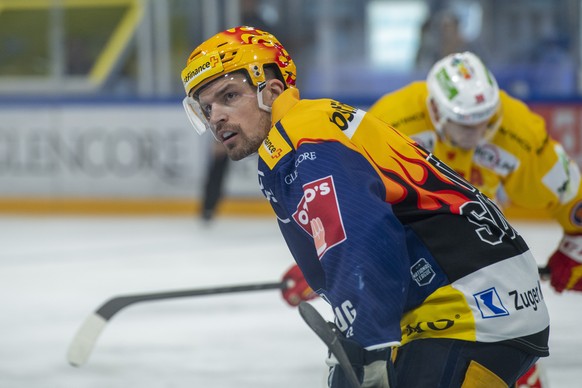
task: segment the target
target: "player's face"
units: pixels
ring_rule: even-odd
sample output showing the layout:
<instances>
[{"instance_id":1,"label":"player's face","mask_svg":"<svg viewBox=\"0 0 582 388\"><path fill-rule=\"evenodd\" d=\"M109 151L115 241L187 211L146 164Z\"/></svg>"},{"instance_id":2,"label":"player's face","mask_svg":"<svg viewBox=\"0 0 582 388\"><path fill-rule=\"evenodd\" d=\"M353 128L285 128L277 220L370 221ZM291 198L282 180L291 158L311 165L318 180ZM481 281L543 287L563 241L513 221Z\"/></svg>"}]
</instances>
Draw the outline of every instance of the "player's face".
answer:
<instances>
[{"instance_id":1,"label":"player's face","mask_svg":"<svg viewBox=\"0 0 582 388\"><path fill-rule=\"evenodd\" d=\"M455 146L465 150L470 150L475 148L483 138L488 127L488 120L474 125L464 125L448 120L444 126L444 133L448 140Z\"/></svg>"},{"instance_id":2,"label":"player's face","mask_svg":"<svg viewBox=\"0 0 582 388\"><path fill-rule=\"evenodd\" d=\"M234 73L226 77L217 79L201 90L198 96L199 104L217 140L223 144L230 159L235 161L240 160L256 152L267 135L271 126L271 113L258 108L256 88L248 82L244 74Z\"/></svg>"}]
</instances>

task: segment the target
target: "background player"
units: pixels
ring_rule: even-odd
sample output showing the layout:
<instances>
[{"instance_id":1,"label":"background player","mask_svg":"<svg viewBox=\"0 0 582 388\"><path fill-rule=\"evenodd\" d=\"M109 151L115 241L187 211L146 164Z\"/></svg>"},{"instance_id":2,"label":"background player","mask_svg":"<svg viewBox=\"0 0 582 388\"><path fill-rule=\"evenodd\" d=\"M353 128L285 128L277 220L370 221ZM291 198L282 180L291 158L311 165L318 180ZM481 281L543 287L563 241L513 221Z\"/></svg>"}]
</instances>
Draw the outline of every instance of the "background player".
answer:
<instances>
[{"instance_id":1,"label":"background player","mask_svg":"<svg viewBox=\"0 0 582 388\"><path fill-rule=\"evenodd\" d=\"M426 81L415 82L383 97L370 108L369 113L373 114L414 139L487 195L502 205L511 205L534 210L545 209L563 227L564 235L556 251L549 260L548 265L551 270L551 285L559 292L566 290L582 291L582 189L579 167L568 156L561 145L549 136L543 119L521 102L499 89L494 76L475 54L468 52L451 54L437 62L430 71Z\"/></svg>"}]
</instances>

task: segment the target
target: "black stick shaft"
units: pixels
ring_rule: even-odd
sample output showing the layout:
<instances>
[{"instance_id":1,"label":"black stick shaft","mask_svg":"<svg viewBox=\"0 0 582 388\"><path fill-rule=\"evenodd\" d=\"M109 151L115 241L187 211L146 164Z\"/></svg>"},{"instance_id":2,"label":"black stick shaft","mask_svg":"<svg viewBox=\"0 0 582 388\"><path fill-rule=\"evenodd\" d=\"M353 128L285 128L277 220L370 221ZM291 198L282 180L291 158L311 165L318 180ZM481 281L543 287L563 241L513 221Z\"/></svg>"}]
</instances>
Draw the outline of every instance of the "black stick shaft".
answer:
<instances>
[{"instance_id":1,"label":"black stick shaft","mask_svg":"<svg viewBox=\"0 0 582 388\"><path fill-rule=\"evenodd\" d=\"M122 309L128 306L139 302L178 298L220 294L244 292L287 288L285 282L272 282L270 283L262 283L242 285L218 287L196 289L176 291L159 292L155 293L139 294L118 296L108 300L99 307L94 313L108 320L115 314Z\"/></svg>"},{"instance_id":2,"label":"black stick shaft","mask_svg":"<svg viewBox=\"0 0 582 388\"><path fill-rule=\"evenodd\" d=\"M539 275L542 280L549 280L551 275L551 271L549 267L545 266L543 267L538 267L538 271Z\"/></svg>"},{"instance_id":3,"label":"black stick shaft","mask_svg":"<svg viewBox=\"0 0 582 388\"><path fill-rule=\"evenodd\" d=\"M342 368L347 379L348 384L353 388L361 388L359 381L352 367L349 359L336 333L330 328L325 320L313 306L306 302L301 302L298 307L301 316L307 324L324 343L335 357L338 361L340 367Z\"/></svg>"}]
</instances>

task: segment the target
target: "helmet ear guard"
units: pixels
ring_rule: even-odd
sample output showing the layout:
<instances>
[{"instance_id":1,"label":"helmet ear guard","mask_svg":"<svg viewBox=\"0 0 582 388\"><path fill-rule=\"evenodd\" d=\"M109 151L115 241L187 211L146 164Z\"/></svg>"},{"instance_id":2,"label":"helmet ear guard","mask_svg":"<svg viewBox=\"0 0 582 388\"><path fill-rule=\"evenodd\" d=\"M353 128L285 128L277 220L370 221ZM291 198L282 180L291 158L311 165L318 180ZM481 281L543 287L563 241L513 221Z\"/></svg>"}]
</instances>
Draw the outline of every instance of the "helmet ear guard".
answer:
<instances>
[{"instance_id":1,"label":"helmet ear guard","mask_svg":"<svg viewBox=\"0 0 582 388\"><path fill-rule=\"evenodd\" d=\"M257 87L257 99L259 108L267 112L271 112L272 108L264 103L263 96L263 92L265 88L267 85L266 81L259 83Z\"/></svg>"},{"instance_id":2,"label":"helmet ear guard","mask_svg":"<svg viewBox=\"0 0 582 388\"><path fill-rule=\"evenodd\" d=\"M440 113L441 111L438 106L438 102L429 94L426 99L426 103L430 118L438 133L442 134L444 125L448 119L448 118Z\"/></svg>"},{"instance_id":3,"label":"helmet ear guard","mask_svg":"<svg viewBox=\"0 0 582 388\"><path fill-rule=\"evenodd\" d=\"M436 63L429 72L427 79L427 87L429 92L427 103L430 116L437 131L442 137L443 125L449 120L459 124L469 126L491 120L489 133L494 133L501 120L501 113L499 109L499 88L494 77L477 56L469 52L450 54Z\"/></svg>"}]
</instances>

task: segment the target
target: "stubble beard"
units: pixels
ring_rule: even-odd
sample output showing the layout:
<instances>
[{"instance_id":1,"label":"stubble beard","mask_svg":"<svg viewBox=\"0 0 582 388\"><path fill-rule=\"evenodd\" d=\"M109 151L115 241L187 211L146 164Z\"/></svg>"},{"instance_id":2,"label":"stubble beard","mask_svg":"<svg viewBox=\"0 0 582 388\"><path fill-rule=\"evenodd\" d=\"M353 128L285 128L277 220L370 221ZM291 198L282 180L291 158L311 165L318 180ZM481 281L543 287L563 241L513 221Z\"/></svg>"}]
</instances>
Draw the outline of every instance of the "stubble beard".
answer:
<instances>
[{"instance_id":1,"label":"stubble beard","mask_svg":"<svg viewBox=\"0 0 582 388\"><path fill-rule=\"evenodd\" d=\"M236 142L228 145L226 147L227 154L230 159L234 161L239 161L257 152L266 137L270 129L270 115L262 115L258 123L259 131L254 131L250 136L244 133L240 125L234 125L230 127L236 131L238 138Z\"/></svg>"}]
</instances>

